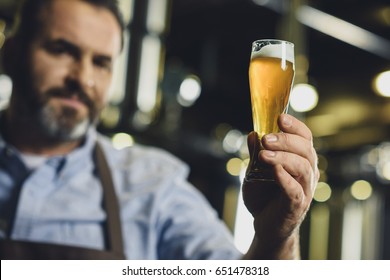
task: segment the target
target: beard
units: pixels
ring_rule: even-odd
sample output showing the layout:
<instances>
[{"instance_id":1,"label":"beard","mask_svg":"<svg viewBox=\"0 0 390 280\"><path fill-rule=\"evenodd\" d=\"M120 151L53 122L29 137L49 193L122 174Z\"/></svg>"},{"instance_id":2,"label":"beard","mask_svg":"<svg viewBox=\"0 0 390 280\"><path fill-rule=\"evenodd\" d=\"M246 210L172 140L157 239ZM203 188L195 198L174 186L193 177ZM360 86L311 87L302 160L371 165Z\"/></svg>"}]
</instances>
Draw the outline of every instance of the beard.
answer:
<instances>
[{"instance_id":1,"label":"beard","mask_svg":"<svg viewBox=\"0 0 390 280\"><path fill-rule=\"evenodd\" d=\"M89 128L97 123L99 111L94 103L88 95L80 88L74 85L67 85L62 87L51 88L45 92L31 91L25 91L24 102L22 102L24 105L21 111L27 121L33 122L33 125L44 138L51 142L60 142L78 140L82 139L86 134ZM88 110L88 116L80 116L78 111L74 108L63 105L61 106L54 106L49 102L53 97L70 98L76 98L86 106Z\"/></svg>"},{"instance_id":2,"label":"beard","mask_svg":"<svg viewBox=\"0 0 390 280\"><path fill-rule=\"evenodd\" d=\"M42 132L48 137L53 140L60 141L68 141L77 140L83 138L86 133L92 122L89 118L84 118L80 120L76 120L76 116L77 112L71 108L63 108L59 116L52 107L48 106L43 106L39 112L38 119L38 123Z\"/></svg>"},{"instance_id":3,"label":"beard","mask_svg":"<svg viewBox=\"0 0 390 280\"><path fill-rule=\"evenodd\" d=\"M98 117L98 111L94 103L85 92L83 92L80 88L68 87L64 88L54 88L47 91L43 96L42 105L38 111L38 123L42 131L47 136L53 140L62 141L67 141L78 140L84 137L90 126L96 124ZM51 97L57 97L66 98L75 97L87 107L89 112L88 116L82 117L78 116L78 113L76 109L72 107L63 106L59 108L54 108L49 102Z\"/></svg>"}]
</instances>

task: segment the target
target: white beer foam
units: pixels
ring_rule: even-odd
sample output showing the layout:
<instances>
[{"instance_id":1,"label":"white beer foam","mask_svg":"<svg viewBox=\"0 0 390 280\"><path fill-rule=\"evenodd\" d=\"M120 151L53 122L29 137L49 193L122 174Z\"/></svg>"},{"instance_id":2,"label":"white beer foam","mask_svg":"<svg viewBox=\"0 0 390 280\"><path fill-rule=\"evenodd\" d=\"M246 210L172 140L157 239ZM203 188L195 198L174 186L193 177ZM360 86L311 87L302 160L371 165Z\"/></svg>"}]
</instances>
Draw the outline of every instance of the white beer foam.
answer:
<instances>
[{"instance_id":1,"label":"white beer foam","mask_svg":"<svg viewBox=\"0 0 390 280\"><path fill-rule=\"evenodd\" d=\"M258 51L253 51L251 55L251 59L258 57L269 57L278 58L292 62L294 65L294 51L293 46L287 43L283 43L281 44L271 44L264 46Z\"/></svg>"}]
</instances>

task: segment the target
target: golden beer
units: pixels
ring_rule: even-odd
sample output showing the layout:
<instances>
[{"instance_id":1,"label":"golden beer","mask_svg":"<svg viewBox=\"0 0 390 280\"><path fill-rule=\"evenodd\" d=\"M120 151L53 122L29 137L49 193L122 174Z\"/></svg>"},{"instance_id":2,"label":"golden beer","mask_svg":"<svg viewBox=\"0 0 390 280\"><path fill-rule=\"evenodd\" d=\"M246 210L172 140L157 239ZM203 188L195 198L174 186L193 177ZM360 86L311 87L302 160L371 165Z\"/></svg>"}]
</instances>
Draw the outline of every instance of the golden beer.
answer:
<instances>
[{"instance_id":1,"label":"golden beer","mask_svg":"<svg viewBox=\"0 0 390 280\"><path fill-rule=\"evenodd\" d=\"M251 95L252 113L254 129L260 138L266 134L279 131L277 123L277 119L280 114L286 112L289 99L290 91L294 75L294 68L292 62L287 61L284 70L281 65L281 59L268 57L256 57L251 60L249 69L250 89Z\"/></svg>"},{"instance_id":2,"label":"golden beer","mask_svg":"<svg viewBox=\"0 0 390 280\"><path fill-rule=\"evenodd\" d=\"M285 41L277 40L260 40L253 43L250 63L249 68L249 78L253 121L254 131L258 134L259 140L266 134L273 133L279 131L277 120L280 114L287 112L290 93L294 77L294 55L293 44ZM247 180L272 180L272 172L268 167L263 164L258 162L257 155L251 155L251 162L247 172Z\"/></svg>"}]
</instances>

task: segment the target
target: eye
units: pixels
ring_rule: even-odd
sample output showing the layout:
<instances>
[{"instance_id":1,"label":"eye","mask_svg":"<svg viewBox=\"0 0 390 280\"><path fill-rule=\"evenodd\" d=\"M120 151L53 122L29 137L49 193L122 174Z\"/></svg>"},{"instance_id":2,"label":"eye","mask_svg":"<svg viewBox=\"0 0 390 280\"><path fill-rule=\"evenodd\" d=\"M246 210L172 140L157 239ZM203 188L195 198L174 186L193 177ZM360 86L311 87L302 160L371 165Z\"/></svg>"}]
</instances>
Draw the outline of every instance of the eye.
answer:
<instances>
[{"instance_id":1,"label":"eye","mask_svg":"<svg viewBox=\"0 0 390 280\"><path fill-rule=\"evenodd\" d=\"M68 42L60 39L61 40L48 41L44 46L47 51L51 54L53 55L57 55L68 54L75 57L79 57L79 52L75 46Z\"/></svg>"},{"instance_id":2,"label":"eye","mask_svg":"<svg viewBox=\"0 0 390 280\"><path fill-rule=\"evenodd\" d=\"M46 49L52 54L61 54L67 52L67 51L66 47L62 44L57 42L52 42L54 43L49 43L46 45Z\"/></svg>"},{"instance_id":3,"label":"eye","mask_svg":"<svg viewBox=\"0 0 390 280\"><path fill-rule=\"evenodd\" d=\"M65 50L64 46L57 44L51 44L45 48L52 54L61 54L65 52Z\"/></svg>"},{"instance_id":4,"label":"eye","mask_svg":"<svg viewBox=\"0 0 390 280\"><path fill-rule=\"evenodd\" d=\"M110 58L106 57L95 57L93 60L94 65L100 68L108 71L112 71L112 60Z\"/></svg>"}]
</instances>

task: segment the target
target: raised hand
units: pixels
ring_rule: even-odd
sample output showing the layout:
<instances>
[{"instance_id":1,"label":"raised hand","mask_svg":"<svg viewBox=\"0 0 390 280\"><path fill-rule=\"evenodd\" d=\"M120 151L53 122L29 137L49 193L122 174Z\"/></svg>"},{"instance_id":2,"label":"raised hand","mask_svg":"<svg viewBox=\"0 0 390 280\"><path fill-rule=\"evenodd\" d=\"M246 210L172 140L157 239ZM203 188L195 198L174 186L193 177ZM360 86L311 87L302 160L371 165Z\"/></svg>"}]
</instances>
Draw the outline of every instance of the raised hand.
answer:
<instances>
[{"instance_id":1,"label":"raised hand","mask_svg":"<svg viewBox=\"0 0 390 280\"><path fill-rule=\"evenodd\" d=\"M249 252L250 258L266 258L270 259L285 258L299 258L299 228L310 206L319 177L319 172L317 166L317 156L313 144L311 131L305 124L290 115L282 114L278 120L279 127L282 132L266 135L261 139L264 149L260 150L260 146L256 132L251 132L248 136L248 145L251 155L258 156L258 160L272 166L275 181L252 181L244 180L243 187L243 197L245 205L254 217L255 239Z\"/></svg>"}]
</instances>

